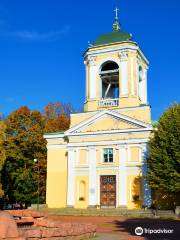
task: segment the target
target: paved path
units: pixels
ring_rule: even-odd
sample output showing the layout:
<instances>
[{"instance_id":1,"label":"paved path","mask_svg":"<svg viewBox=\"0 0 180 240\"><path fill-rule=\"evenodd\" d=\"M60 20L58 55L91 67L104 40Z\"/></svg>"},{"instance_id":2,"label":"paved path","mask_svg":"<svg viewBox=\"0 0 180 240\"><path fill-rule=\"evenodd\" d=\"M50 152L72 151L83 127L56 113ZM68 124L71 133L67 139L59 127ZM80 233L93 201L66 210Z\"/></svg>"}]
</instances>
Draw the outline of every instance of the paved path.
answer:
<instances>
[{"instance_id":1,"label":"paved path","mask_svg":"<svg viewBox=\"0 0 180 240\"><path fill-rule=\"evenodd\" d=\"M97 237L95 237L95 240L146 240L151 239L155 240L158 239L168 240L172 239L174 240L178 240L180 235L180 221L176 220L149 219L141 218L129 218L122 216L111 217L105 216L107 217L97 216L61 216L55 215L57 216L50 216L51 219L58 220L68 222L72 222L93 223L97 225ZM135 229L138 227L142 227L145 232L145 229L169 229L175 232L172 234L152 234L148 233L142 236L137 236L135 233Z\"/></svg>"}]
</instances>

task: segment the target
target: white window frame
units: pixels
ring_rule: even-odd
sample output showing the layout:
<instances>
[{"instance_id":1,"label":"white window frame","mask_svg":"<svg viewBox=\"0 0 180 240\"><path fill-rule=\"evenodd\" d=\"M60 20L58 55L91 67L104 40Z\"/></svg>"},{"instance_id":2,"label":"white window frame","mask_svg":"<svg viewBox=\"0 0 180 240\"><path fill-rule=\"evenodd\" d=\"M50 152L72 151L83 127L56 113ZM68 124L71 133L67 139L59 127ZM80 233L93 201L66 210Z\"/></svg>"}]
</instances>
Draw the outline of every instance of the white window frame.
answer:
<instances>
[{"instance_id":1,"label":"white window frame","mask_svg":"<svg viewBox=\"0 0 180 240\"><path fill-rule=\"evenodd\" d=\"M105 147L103 148L102 149L102 161L100 161L104 164L113 164L115 161L115 153L114 155L115 152L113 147ZM113 159L113 160L111 163L109 160L109 153L108 156L108 162L105 162L104 159L104 150L106 149L112 149Z\"/></svg>"}]
</instances>

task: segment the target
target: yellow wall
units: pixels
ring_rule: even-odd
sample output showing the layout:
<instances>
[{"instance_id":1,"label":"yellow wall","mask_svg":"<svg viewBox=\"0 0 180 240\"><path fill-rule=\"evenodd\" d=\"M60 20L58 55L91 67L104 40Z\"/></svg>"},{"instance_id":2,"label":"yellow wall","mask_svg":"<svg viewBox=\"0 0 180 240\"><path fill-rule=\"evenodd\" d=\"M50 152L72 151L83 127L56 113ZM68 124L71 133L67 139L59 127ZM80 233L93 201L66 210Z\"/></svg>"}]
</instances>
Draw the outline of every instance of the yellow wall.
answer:
<instances>
[{"instance_id":1,"label":"yellow wall","mask_svg":"<svg viewBox=\"0 0 180 240\"><path fill-rule=\"evenodd\" d=\"M109 116L105 116L97 120L95 124L93 123L85 128L83 128L82 132L90 132L95 131L108 130L112 130L127 129L136 128L138 127L124 121L120 121L119 119L115 119L114 117Z\"/></svg>"},{"instance_id":2,"label":"yellow wall","mask_svg":"<svg viewBox=\"0 0 180 240\"><path fill-rule=\"evenodd\" d=\"M88 180L88 176L76 176L75 179L75 203L74 207L77 208L87 208L88 206L88 191L89 187L88 184L89 184ZM84 184L84 190L82 186L82 185Z\"/></svg>"},{"instance_id":3,"label":"yellow wall","mask_svg":"<svg viewBox=\"0 0 180 240\"><path fill-rule=\"evenodd\" d=\"M140 208L142 207L142 178L138 175L128 175L127 178L127 206L129 209Z\"/></svg>"},{"instance_id":4,"label":"yellow wall","mask_svg":"<svg viewBox=\"0 0 180 240\"><path fill-rule=\"evenodd\" d=\"M121 114L131 117L136 119L147 123L151 123L151 114L150 107L148 106L142 107L126 109L122 108L123 109L118 108L114 108L114 110ZM90 112L76 114L72 114L71 117L71 127L72 127L78 124L83 121L88 119L98 113L98 111L94 111ZM106 108L102 110L109 109L107 108Z\"/></svg>"},{"instance_id":5,"label":"yellow wall","mask_svg":"<svg viewBox=\"0 0 180 240\"><path fill-rule=\"evenodd\" d=\"M51 208L55 208L66 207L67 191L67 161L66 150L64 149L48 149L47 164L47 185L46 190L47 188L46 195L46 204Z\"/></svg>"},{"instance_id":6,"label":"yellow wall","mask_svg":"<svg viewBox=\"0 0 180 240\"><path fill-rule=\"evenodd\" d=\"M138 51L139 50L134 50L133 52L129 50L126 50L128 55L127 59L128 81L128 96L126 97L121 97L121 92L120 95L119 104L119 108L131 107L140 106L141 102L138 95L137 88L139 87L137 87L139 80L137 77L137 67L136 63L138 58L139 64L146 68L147 64L143 59ZM114 52L112 49L112 45L113 47L122 46L127 46L131 45L132 46L136 45L135 43L131 42L132 43L128 42L124 43L114 44L110 44L107 46L95 47L88 49L87 53L91 53L91 51L95 52L104 49L109 49L109 52L106 54L101 54L97 55L95 60L96 66L97 66L101 67L102 63L107 61L110 60L114 61L120 64L120 61L119 52ZM89 69L90 69L89 63L87 60L86 71L86 101L84 106L84 110L87 111L93 111L101 109L103 109L98 106L98 103L101 97L99 94L100 93L100 89L99 88L101 79L100 78L99 73L99 69L97 69L96 80L96 99L93 100L89 99L90 83L90 73ZM122 85L121 73L119 76L119 84L121 90L121 83ZM132 82L134 79L134 95L132 92ZM131 73L132 67L132 63L133 65L133 73ZM115 107L110 107L111 110Z\"/></svg>"},{"instance_id":7,"label":"yellow wall","mask_svg":"<svg viewBox=\"0 0 180 240\"><path fill-rule=\"evenodd\" d=\"M88 164L87 151L86 149L80 149L78 153L78 162L81 166L82 165Z\"/></svg>"},{"instance_id":8,"label":"yellow wall","mask_svg":"<svg viewBox=\"0 0 180 240\"><path fill-rule=\"evenodd\" d=\"M86 148L81 146L76 148L78 158L76 162L76 166L78 170L81 169L83 173L77 176L77 172L75 172L75 194L74 198L75 202L75 208L88 208L89 180L87 175L86 177L87 165L85 169L81 168L87 163L88 156L87 147L89 142L93 142L102 144L97 146L96 145L97 173L96 179L98 187L99 175L116 175L117 185L117 189L119 189L119 182L118 177L119 167L119 150L117 144L109 145L104 142L107 141L111 141L141 139L146 139L150 137L150 133L143 131L138 133L112 134L102 135L104 134L91 135L68 136L68 144L79 143L87 144ZM133 51L127 51L128 53L127 65L128 63L128 96L119 98L119 106L107 108L98 107L98 103L100 99L99 92L100 80L99 73L97 70L96 79L96 99L91 100L89 99L90 93L89 91L90 87L90 68L88 60L86 66L86 98L84 107L85 111L84 113L74 114L71 115L71 128L95 115L100 111L110 109L122 114L147 123L151 123L151 114L149 106L141 106L141 102L138 96L137 89L138 80L137 77L137 58L144 67L147 67L147 63L142 59L141 55L137 50ZM61 149L55 148L48 148L47 174L47 183L46 202L48 206L58 208L67 206L67 152L66 148L67 144L63 137L48 139L48 146L53 146L57 145L61 146ZM142 181L138 174L140 172L132 171L128 166L127 179L127 208L139 208L142 204ZM95 132L106 130L116 130L138 128L130 123L128 123L106 115L94 123L84 128L82 132ZM120 46L136 46L136 44L131 42L126 43L112 44L108 46L95 47L88 49L88 53L92 53L99 50L107 49L112 50L112 53L100 54L96 57L96 65L99 66L104 62L110 59L120 63L119 53L115 52L114 53L112 48ZM136 166L141 153L139 147L135 145L127 145L127 150L129 146L130 154L129 165ZM103 148L107 148L113 147L114 159L114 163L103 163ZM134 78L134 94L132 94L132 81ZM119 201L118 191L116 191L117 197L117 206ZM119 78L121 90L121 73ZM128 159L128 150L125 155ZM97 200L99 193L97 188ZM132 70L132 64L133 62L133 73Z\"/></svg>"},{"instance_id":9,"label":"yellow wall","mask_svg":"<svg viewBox=\"0 0 180 240\"><path fill-rule=\"evenodd\" d=\"M130 147L130 157L131 155L130 161L133 162L139 162L140 158L139 160L140 148L138 147L132 146L134 147Z\"/></svg>"}]
</instances>

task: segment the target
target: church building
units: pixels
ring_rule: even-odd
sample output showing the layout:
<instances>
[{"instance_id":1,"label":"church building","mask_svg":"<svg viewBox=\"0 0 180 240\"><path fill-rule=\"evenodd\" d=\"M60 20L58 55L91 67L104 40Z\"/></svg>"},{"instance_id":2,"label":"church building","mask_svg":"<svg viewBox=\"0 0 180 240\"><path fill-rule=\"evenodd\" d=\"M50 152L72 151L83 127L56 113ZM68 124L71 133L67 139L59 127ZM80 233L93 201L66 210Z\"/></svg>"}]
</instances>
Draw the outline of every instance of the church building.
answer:
<instances>
[{"instance_id":1,"label":"church building","mask_svg":"<svg viewBox=\"0 0 180 240\"><path fill-rule=\"evenodd\" d=\"M148 155L148 143L152 134L151 115L151 110L147 98L147 79L148 61L137 43L132 38L131 34L122 31L120 25L116 7L116 14L112 32L98 36L94 43L89 46L83 55L86 72L86 96L84 106L84 112L71 114L71 121L70 128L64 132L48 133L44 135L47 141L47 178L46 201L49 208L63 208L67 207L78 208L125 208L132 209L151 206L151 193L145 178L147 170L146 160Z\"/></svg>"}]
</instances>

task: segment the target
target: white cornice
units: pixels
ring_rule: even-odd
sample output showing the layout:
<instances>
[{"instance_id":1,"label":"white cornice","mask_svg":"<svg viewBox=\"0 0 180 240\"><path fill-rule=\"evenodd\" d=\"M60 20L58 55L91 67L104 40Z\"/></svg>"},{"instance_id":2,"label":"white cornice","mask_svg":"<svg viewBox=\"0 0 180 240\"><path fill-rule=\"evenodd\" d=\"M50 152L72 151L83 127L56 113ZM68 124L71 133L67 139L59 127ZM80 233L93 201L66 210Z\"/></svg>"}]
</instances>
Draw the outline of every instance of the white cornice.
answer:
<instances>
[{"instance_id":1,"label":"white cornice","mask_svg":"<svg viewBox=\"0 0 180 240\"><path fill-rule=\"evenodd\" d=\"M110 134L112 135L116 133L128 133L143 132L151 132L153 130L150 126L149 128L139 128L131 129L115 130L107 130L103 131L87 132L82 132L74 133L70 133L67 135L68 137L73 136L78 136L91 135L95 136L93 135L103 135Z\"/></svg>"},{"instance_id":2,"label":"white cornice","mask_svg":"<svg viewBox=\"0 0 180 240\"><path fill-rule=\"evenodd\" d=\"M82 142L77 142L69 143L65 145L57 144L47 144L47 148L50 149L68 149L82 147L89 147L93 146L94 147L98 146L113 145L119 145L136 144L142 144L147 143L151 140L149 138L145 138L141 139L137 138L135 139L131 139L123 140L125 139L119 140L107 140L101 141L103 140L98 141L94 141L88 142L90 141Z\"/></svg>"},{"instance_id":3,"label":"white cornice","mask_svg":"<svg viewBox=\"0 0 180 240\"><path fill-rule=\"evenodd\" d=\"M74 135L78 135L97 134L102 133L117 132L129 132L130 130L130 129L120 130L102 131L91 132L81 133L77 133L77 130L81 130L80 129L93 123L103 116L103 115L107 115L106 114L117 118L120 120L126 121L132 124L137 126L137 128L135 129L131 129L132 132L133 131L139 131L140 128L145 129L150 131L152 130L152 126L149 124L133 118L122 114L115 111L109 110L103 110L105 111L101 111L84 121L74 126L65 132L65 136Z\"/></svg>"},{"instance_id":4,"label":"white cornice","mask_svg":"<svg viewBox=\"0 0 180 240\"><path fill-rule=\"evenodd\" d=\"M85 52L84 56L84 60L85 59L90 56L97 57L95 56L111 53L109 52L117 53L115 52L119 53L119 52L127 50L128 51L138 51L138 52L147 65L149 65L149 62L140 48L137 44L137 43L132 42L137 45L133 46L133 45L119 46L114 47L112 44L112 47L109 47L105 49L93 50Z\"/></svg>"},{"instance_id":5,"label":"white cornice","mask_svg":"<svg viewBox=\"0 0 180 240\"><path fill-rule=\"evenodd\" d=\"M114 110L123 111L132 111L145 108L149 108L151 106L147 105L143 105L143 106L130 107L122 108L118 108ZM85 115L88 114L86 115L94 113L94 115L102 110L97 110L95 111L82 112L78 113L71 113L70 116L76 115L80 115L80 114L84 115L85 113Z\"/></svg>"},{"instance_id":6,"label":"white cornice","mask_svg":"<svg viewBox=\"0 0 180 240\"><path fill-rule=\"evenodd\" d=\"M55 133L51 134L47 134L49 133L45 134L44 133L43 138L48 139L58 139L56 140L63 139L64 138L64 134Z\"/></svg>"},{"instance_id":7,"label":"white cornice","mask_svg":"<svg viewBox=\"0 0 180 240\"><path fill-rule=\"evenodd\" d=\"M70 147L87 146L85 147L90 146L96 146L113 145L118 145L135 144L147 143L151 140L148 138L144 138L142 139L133 139L123 140L125 139L121 140L107 140L101 141L103 140L97 141L88 142L68 143L67 146Z\"/></svg>"}]
</instances>

